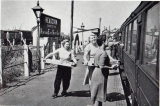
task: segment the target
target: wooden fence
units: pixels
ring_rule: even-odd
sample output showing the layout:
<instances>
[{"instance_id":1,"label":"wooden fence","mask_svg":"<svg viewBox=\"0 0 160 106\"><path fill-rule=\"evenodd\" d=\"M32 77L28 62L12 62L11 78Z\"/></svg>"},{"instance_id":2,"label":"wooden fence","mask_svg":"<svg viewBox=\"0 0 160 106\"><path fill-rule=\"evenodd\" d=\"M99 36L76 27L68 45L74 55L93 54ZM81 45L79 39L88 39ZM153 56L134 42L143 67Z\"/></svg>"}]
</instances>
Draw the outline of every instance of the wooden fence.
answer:
<instances>
[{"instance_id":1,"label":"wooden fence","mask_svg":"<svg viewBox=\"0 0 160 106\"><path fill-rule=\"evenodd\" d=\"M44 56L44 48L42 45L40 48L40 57L38 57L37 52L37 48L36 46L26 45L22 45L20 46L0 46L0 88L2 88L6 83L14 81L17 77L22 76L29 77L31 72L35 72L37 69L38 65L42 68L41 69L42 71L44 68L44 64L43 60ZM40 61L40 62L37 61L41 60ZM39 62L41 64L38 64Z\"/></svg>"}]
</instances>

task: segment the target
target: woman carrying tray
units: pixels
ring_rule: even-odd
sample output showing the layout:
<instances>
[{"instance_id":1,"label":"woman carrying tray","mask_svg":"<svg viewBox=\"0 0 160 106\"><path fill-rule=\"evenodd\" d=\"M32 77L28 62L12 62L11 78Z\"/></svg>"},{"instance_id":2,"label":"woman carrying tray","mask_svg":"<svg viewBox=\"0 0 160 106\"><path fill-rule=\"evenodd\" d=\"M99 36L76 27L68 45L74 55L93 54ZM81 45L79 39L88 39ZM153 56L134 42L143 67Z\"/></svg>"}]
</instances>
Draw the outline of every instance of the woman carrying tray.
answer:
<instances>
[{"instance_id":1,"label":"woman carrying tray","mask_svg":"<svg viewBox=\"0 0 160 106\"><path fill-rule=\"evenodd\" d=\"M57 71L54 84L54 95L53 93L52 97L56 98L60 89L61 81L63 82L63 89L62 93L61 93L63 97L66 97L67 95L67 89L69 88L71 76L71 67L64 66L60 65L58 65L57 70ZM51 56L56 55L54 54L59 54L60 61L62 61L64 63L70 63L72 59L75 62L71 65L75 65L77 64L77 60L74 58L74 54L72 50L70 49L70 45L68 40L66 40L68 39L64 40L62 45L64 46L60 48L51 53L50 53L44 58L46 59Z\"/></svg>"},{"instance_id":2,"label":"woman carrying tray","mask_svg":"<svg viewBox=\"0 0 160 106\"><path fill-rule=\"evenodd\" d=\"M84 61L84 65L87 65L86 71L84 79L83 85L89 84L90 86L91 81L90 83L92 76L92 74L95 68L94 64L94 60L95 54L99 47L98 48L97 41L97 36L95 35L90 35L90 43L85 47L84 52L84 56L83 57Z\"/></svg>"}]
</instances>

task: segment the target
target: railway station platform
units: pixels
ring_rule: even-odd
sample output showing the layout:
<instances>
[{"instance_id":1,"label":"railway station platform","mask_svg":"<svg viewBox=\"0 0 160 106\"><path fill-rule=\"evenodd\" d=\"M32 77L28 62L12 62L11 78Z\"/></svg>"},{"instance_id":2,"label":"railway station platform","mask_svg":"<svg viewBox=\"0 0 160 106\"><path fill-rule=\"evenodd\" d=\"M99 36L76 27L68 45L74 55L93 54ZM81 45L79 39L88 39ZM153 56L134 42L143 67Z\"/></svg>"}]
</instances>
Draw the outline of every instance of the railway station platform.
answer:
<instances>
[{"instance_id":1,"label":"railway station platform","mask_svg":"<svg viewBox=\"0 0 160 106\"><path fill-rule=\"evenodd\" d=\"M120 76L119 69L115 70L110 70L110 73L108 78L107 89L107 101L104 103L102 104L105 106L127 106L127 101L126 103L125 95L122 84Z\"/></svg>"},{"instance_id":2,"label":"railway station platform","mask_svg":"<svg viewBox=\"0 0 160 106\"><path fill-rule=\"evenodd\" d=\"M19 106L84 106L91 105L89 89L89 85L83 85L84 76L85 74L86 66L82 65L82 55L77 55L76 59L79 59L77 66L72 69L72 76L69 89L68 88L68 93L67 97L61 97L60 95L62 90L62 86L59 92L58 97L53 99L51 96L52 96L53 92L53 86L56 73L56 68L52 67L52 69L45 69L43 73L45 74L43 74L34 76L29 79L24 78L23 80L22 78L21 84L8 87L9 88L1 89L0 92L0 106L6 106L10 105ZM127 106L125 97L120 77L119 70L110 70L110 74L108 79L107 94L107 101L103 103L103 106Z\"/></svg>"}]
</instances>

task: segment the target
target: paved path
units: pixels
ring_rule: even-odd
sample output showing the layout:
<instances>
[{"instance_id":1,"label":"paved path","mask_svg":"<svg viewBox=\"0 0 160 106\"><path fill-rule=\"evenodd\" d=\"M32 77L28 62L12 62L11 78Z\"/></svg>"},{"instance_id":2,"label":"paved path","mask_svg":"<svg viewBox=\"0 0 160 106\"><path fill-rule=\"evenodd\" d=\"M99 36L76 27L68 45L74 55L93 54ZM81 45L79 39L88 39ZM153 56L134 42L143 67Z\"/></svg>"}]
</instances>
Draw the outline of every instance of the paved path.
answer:
<instances>
[{"instance_id":1,"label":"paved path","mask_svg":"<svg viewBox=\"0 0 160 106\"><path fill-rule=\"evenodd\" d=\"M32 77L32 78L25 80L26 82L19 83L19 85L17 86L11 87L7 89L2 89L0 92L0 106L14 105L23 106L85 106L89 104L91 104L90 99L90 93L88 92L89 88L88 85L82 85L86 67L81 64L82 62L82 56L80 55L76 58L79 59L77 67L73 68L72 73L72 77L70 87L68 90L69 94L69 96L65 97L60 97L53 99L51 96L53 92L53 85L56 72L56 67L54 70L46 72L44 74ZM103 106L126 106L122 86L120 82L120 78L119 75L116 70L110 74L108 82L108 94L110 98L109 98L107 102L103 103ZM62 88L59 93L59 95L60 95Z\"/></svg>"}]
</instances>

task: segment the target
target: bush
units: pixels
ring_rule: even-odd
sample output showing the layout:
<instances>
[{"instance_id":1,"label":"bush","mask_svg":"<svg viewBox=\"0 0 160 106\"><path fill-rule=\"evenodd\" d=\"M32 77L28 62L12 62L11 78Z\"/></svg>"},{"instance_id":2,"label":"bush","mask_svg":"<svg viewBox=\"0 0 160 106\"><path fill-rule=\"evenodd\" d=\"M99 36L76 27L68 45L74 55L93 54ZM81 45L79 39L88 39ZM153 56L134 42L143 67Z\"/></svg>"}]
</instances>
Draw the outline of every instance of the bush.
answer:
<instances>
[{"instance_id":1,"label":"bush","mask_svg":"<svg viewBox=\"0 0 160 106\"><path fill-rule=\"evenodd\" d=\"M3 75L3 79L4 83L12 82L12 81L16 80L16 77L18 77L24 74L23 70L24 68L24 56L23 54L24 50L23 46L14 46L13 48L9 46L3 46L2 49L2 65ZM17 65L18 64L20 65Z\"/></svg>"}]
</instances>

